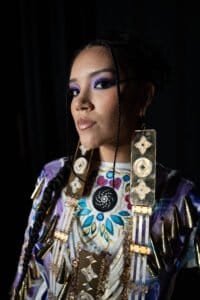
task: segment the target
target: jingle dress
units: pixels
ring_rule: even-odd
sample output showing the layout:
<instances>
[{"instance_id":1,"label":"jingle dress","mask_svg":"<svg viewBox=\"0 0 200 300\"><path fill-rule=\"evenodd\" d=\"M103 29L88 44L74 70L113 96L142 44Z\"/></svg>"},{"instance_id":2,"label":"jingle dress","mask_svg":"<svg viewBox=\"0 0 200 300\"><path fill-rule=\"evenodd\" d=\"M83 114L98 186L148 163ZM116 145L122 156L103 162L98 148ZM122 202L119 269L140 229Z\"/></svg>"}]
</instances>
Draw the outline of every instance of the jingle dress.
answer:
<instances>
[{"instance_id":1,"label":"jingle dress","mask_svg":"<svg viewBox=\"0 0 200 300\"><path fill-rule=\"evenodd\" d=\"M131 224L131 205L129 197L130 187L130 163L116 163L116 170L114 180L114 189L117 196L114 200L110 198L100 201L95 196L95 192L100 188L105 188L113 186L113 180L112 163L100 163L98 170L94 169L90 174L84 195L78 201L74 212L69 234L65 242L66 235L62 229L65 222L68 208L66 204L66 197L63 190L50 217L43 225L38 242L34 246L25 285L26 290L21 293L21 299L110 299L134 299L133 286L129 281L130 263L130 253L129 248ZM146 281L148 288L145 299L155 300L159 299L169 299L173 289L174 278L181 269L199 266L199 232L200 200L195 193L194 186L192 182L181 177L177 171L167 169L161 165L157 163L156 201L150 223L151 241L151 253L148 258ZM33 225L38 206L42 198L43 192L49 181L54 178L64 163L64 159L62 158L45 165L37 181L40 186L40 193L35 197L29 218L14 286L16 287L22 269L23 253L28 241L30 229ZM56 247L54 243L55 239L61 241ZM60 261L56 266L54 258ZM101 189L103 198L105 189Z\"/></svg>"}]
</instances>

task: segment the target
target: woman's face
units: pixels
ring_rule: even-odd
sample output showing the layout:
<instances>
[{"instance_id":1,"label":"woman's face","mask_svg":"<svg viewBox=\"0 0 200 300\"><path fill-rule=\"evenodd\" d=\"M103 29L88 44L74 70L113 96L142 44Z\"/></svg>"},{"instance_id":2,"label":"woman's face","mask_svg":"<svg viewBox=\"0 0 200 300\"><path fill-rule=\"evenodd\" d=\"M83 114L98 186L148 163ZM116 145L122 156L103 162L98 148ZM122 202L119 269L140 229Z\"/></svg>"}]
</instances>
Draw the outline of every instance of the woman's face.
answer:
<instances>
[{"instance_id":1,"label":"woman's face","mask_svg":"<svg viewBox=\"0 0 200 300\"><path fill-rule=\"evenodd\" d=\"M115 71L111 54L110 54L109 50L101 46L95 46L84 49L75 59L72 66L70 76L69 89L72 95L71 110L75 125L80 138L81 144L90 149L105 147L116 147L117 128L118 124L119 111L119 107L116 80ZM121 103L121 120L119 146L130 142L130 137L135 125L136 115L138 115L138 110L137 105L134 105L135 100L131 96L133 94L133 84L127 83L120 83ZM124 74L121 71L120 76L120 80L126 79Z\"/></svg>"}]
</instances>

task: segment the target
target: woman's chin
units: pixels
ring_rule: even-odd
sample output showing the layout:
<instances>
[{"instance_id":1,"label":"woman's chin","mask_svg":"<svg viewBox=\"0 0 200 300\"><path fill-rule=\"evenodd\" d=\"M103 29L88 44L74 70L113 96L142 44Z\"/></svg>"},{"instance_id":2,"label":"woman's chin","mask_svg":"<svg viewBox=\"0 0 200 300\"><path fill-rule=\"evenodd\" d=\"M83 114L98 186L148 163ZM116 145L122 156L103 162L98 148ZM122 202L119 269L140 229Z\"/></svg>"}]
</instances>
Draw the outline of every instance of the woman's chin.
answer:
<instances>
[{"instance_id":1,"label":"woman's chin","mask_svg":"<svg viewBox=\"0 0 200 300\"><path fill-rule=\"evenodd\" d=\"M90 150L94 149L99 147L98 143L95 143L95 141L90 139L85 139L80 137L81 146L82 145L83 145L85 149Z\"/></svg>"}]
</instances>

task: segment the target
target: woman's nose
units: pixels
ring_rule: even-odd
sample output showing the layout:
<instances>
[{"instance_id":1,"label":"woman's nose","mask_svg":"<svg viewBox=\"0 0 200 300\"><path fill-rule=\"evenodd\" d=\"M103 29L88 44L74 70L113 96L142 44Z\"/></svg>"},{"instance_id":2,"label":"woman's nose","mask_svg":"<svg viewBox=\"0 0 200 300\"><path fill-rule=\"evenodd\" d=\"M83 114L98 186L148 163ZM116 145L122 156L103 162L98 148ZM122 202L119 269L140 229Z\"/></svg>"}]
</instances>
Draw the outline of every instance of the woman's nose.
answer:
<instances>
[{"instance_id":1,"label":"woman's nose","mask_svg":"<svg viewBox=\"0 0 200 300\"><path fill-rule=\"evenodd\" d=\"M89 110L93 109L94 106L92 102L91 101L91 96L89 92L84 92L86 93L81 93L76 97L75 102L75 109L78 110Z\"/></svg>"}]
</instances>

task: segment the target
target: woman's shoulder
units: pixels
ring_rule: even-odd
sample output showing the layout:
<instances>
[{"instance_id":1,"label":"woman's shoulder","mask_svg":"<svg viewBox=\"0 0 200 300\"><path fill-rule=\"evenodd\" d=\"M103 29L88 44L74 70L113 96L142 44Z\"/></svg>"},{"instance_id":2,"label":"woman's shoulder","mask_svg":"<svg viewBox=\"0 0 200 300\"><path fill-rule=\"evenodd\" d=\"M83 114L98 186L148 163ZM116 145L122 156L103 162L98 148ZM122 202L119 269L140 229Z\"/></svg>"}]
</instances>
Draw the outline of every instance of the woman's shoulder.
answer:
<instances>
[{"instance_id":1,"label":"woman's shoulder","mask_svg":"<svg viewBox=\"0 0 200 300\"><path fill-rule=\"evenodd\" d=\"M70 158L68 157L60 157L62 158L58 158L45 163L41 169L38 176L37 177L34 189L31 196L31 199L35 200L37 197L39 201L39 199L43 193L45 189L51 180L54 179L61 169L65 166L67 172L67 166L68 164L70 168Z\"/></svg>"},{"instance_id":2,"label":"woman's shoulder","mask_svg":"<svg viewBox=\"0 0 200 300\"><path fill-rule=\"evenodd\" d=\"M167 167L160 163L157 164L156 173L157 178L156 181L156 192L157 198L165 197L168 198L172 197L176 195L177 197L183 195L187 195L191 191L195 189L195 183L191 180L188 178L184 177L184 176L180 170L175 169Z\"/></svg>"},{"instance_id":3,"label":"woman's shoulder","mask_svg":"<svg viewBox=\"0 0 200 300\"><path fill-rule=\"evenodd\" d=\"M56 159L55 159L45 163L43 166L39 176L39 179L46 177L46 178L48 181L52 179L57 175L61 168L65 167L63 166L69 164L70 166L70 158L68 157L61 157Z\"/></svg>"},{"instance_id":4,"label":"woman's shoulder","mask_svg":"<svg viewBox=\"0 0 200 300\"><path fill-rule=\"evenodd\" d=\"M162 215L168 216L173 212L175 207L178 209L180 216L182 216L184 222L189 221L193 219L194 223L199 222L200 214L200 196L197 185L192 180L185 178L180 170L171 169L166 167L161 164L158 164L157 167L156 196L156 203L155 207L158 212Z\"/></svg>"}]
</instances>

